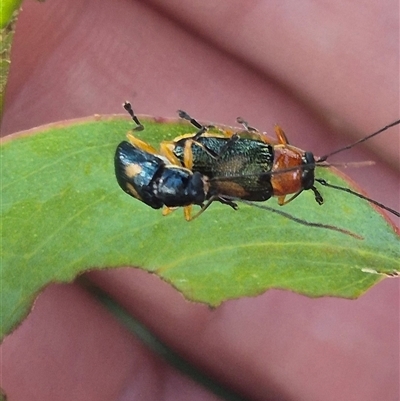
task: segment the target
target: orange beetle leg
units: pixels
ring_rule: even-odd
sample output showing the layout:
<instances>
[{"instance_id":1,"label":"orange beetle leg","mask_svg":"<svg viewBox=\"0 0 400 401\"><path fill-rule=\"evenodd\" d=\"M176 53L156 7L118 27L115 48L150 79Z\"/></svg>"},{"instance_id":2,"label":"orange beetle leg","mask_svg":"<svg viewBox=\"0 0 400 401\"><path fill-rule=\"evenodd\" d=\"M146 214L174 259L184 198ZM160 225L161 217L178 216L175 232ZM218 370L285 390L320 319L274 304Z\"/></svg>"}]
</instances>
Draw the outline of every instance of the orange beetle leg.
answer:
<instances>
[{"instance_id":1,"label":"orange beetle leg","mask_svg":"<svg viewBox=\"0 0 400 401\"><path fill-rule=\"evenodd\" d=\"M299 196L303 191L304 190L300 190L300 191L296 193L287 200L285 200L285 196L279 196L278 199L278 204L281 206L285 205L289 203Z\"/></svg>"},{"instance_id":2,"label":"orange beetle leg","mask_svg":"<svg viewBox=\"0 0 400 401\"><path fill-rule=\"evenodd\" d=\"M289 142L284 131L283 130L279 125L275 125L274 128L275 133L278 139L278 142L283 145L288 145L289 143Z\"/></svg>"},{"instance_id":3,"label":"orange beetle leg","mask_svg":"<svg viewBox=\"0 0 400 401\"><path fill-rule=\"evenodd\" d=\"M165 216L169 215L170 214L178 208L173 208L165 206L162 212L162 215Z\"/></svg>"},{"instance_id":4,"label":"orange beetle leg","mask_svg":"<svg viewBox=\"0 0 400 401\"><path fill-rule=\"evenodd\" d=\"M147 143L139 139L132 135L133 134L128 133L127 136L128 139L131 144L136 147L151 154L158 154L157 150Z\"/></svg>"},{"instance_id":5,"label":"orange beetle leg","mask_svg":"<svg viewBox=\"0 0 400 401\"><path fill-rule=\"evenodd\" d=\"M169 162L171 162L173 165L182 166L182 164L180 160L176 157L172 150L175 146L175 142L173 141L162 141L160 145L160 152L163 156L167 158Z\"/></svg>"},{"instance_id":6,"label":"orange beetle leg","mask_svg":"<svg viewBox=\"0 0 400 401\"><path fill-rule=\"evenodd\" d=\"M192 211L192 206L190 205L184 207L184 216L187 221L191 221L192 219L191 213Z\"/></svg>"},{"instance_id":7,"label":"orange beetle leg","mask_svg":"<svg viewBox=\"0 0 400 401\"><path fill-rule=\"evenodd\" d=\"M193 158L192 145L194 141L189 139L185 142L184 151L184 167L191 170L193 166Z\"/></svg>"}]
</instances>

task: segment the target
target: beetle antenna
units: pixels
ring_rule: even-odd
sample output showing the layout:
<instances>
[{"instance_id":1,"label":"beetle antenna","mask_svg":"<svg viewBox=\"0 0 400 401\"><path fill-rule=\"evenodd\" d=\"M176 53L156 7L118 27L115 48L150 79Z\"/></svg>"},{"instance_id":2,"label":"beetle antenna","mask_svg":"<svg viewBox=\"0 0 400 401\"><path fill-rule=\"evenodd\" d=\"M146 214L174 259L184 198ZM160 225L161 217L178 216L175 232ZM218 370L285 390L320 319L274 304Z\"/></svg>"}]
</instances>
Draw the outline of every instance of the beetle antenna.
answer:
<instances>
[{"instance_id":1,"label":"beetle antenna","mask_svg":"<svg viewBox=\"0 0 400 401\"><path fill-rule=\"evenodd\" d=\"M316 167L320 168L341 167L347 168L350 167L366 167L374 165L376 163L373 161L361 161L359 162L347 162L331 163L327 163L319 164L319 162L313 163L309 163L297 166L290 167L281 169L274 171L267 171L259 173L245 174L246 177L260 177L276 175L283 174L289 172L298 171L302 169ZM244 175L231 175L219 177L219 176L210 178L211 181L228 181L232 179L242 178Z\"/></svg>"},{"instance_id":2,"label":"beetle antenna","mask_svg":"<svg viewBox=\"0 0 400 401\"><path fill-rule=\"evenodd\" d=\"M368 201L369 202L395 215L395 216L400 217L400 213L395 210L388 207L383 204L376 201L359 193L354 191L349 188L334 185L329 183L323 179L315 178L315 181L319 182L321 185L339 190L345 192L349 193L355 196Z\"/></svg>"},{"instance_id":3,"label":"beetle antenna","mask_svg":"<svg viewBox=\"0 0 400 401\"><path fill-rule=\"evenodd\" d=\"M386 130L390 128L399 124L400 124L400 120L398 120L394 122L369 135L353 143L341 148L336 150L321 157L316 161L318 162L322 162L327 160L327 158L333 155L349 149L352 148L358 144L364 142Z\"/></svg>"},{"instance_id":4,"label":"beetle antenna","mask_svg":"<svg viewBox=\"0 0 400 401\"><path fill-rule=\"evenodd\" d=\"M331 225L328 225L320 223L311 222L296 217L290 214L283 211L272 208L265 205L261 205L254 202L234 197L227 196L223 195L225 199L229 199L249 205L254 207L272 212L280 215L288 219L300 224L311 227L326 229L342 233L353 237L360 240L364 239L363 237L357 234L345 229Z\"/></svg>"}]
</instances>

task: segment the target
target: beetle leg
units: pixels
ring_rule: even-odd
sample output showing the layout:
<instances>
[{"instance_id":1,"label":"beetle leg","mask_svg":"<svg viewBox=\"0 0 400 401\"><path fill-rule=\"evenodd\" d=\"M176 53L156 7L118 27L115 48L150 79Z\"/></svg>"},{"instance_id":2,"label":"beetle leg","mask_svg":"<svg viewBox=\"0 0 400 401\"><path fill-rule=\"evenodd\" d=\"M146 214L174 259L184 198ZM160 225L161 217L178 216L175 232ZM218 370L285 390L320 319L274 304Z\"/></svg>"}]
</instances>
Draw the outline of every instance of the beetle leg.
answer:
<instances>
[{"instance_id":1,"label":"beetle leg","mask_svg":"<svg viewBox=\"0 0 400 401\"><path fill-rule=\"evenodd\" d=\"M218 199L218 196L214 195L216 196L212 196L206 203L202 205L200 211L198 211L195 215L191 216L189 217L191 218L186 220L191 221L200 216L214 201Z\"/></svg>"},{"instance_id":2,"label":"beetle leg","mask_svg":"<svg viewBox=\"0 0 400 401\"><path fill-rule=\"evenodd\" d=\"M285 196L279 196L278 199L278 204L281 206L285 204Z\"/></svg>"},{"instance_id":3,"label":"beetle leg","mask_svg":"<svg viewBox=\"0 0 400 401\"><path fill-rule=\"evenodd\" d=\"M184 153L184 166L189 169L191 170L193 166L193 158L192 145L194 142L194 141L190 139L186 141L185 140Z\"/></svg>"},{"instance_id":4,"label":"beetle leg","mask_svg":"<svg viewBox=\"0 0 400 401\"><path fill-rule=\"evenodd\" d=\"M186 220L187 221L191 221L192 219L191 215L192 209L192 205L189 205L184 207L184 216Z\"/></svg>"},{"instance_id":5,"label":"beetle leg","mask_svg":"<svg viewBox=\"0 0 400 401\"><path fill-rule=\"evenodd\" d=\"M278 196L278 204L281 206L285 205L289 203L299 196L303 191L304 190L300 190L292 196L287 200L285 200L285 197L287 196Z\"/></svg>"},{"instance_id":6,"label":"beetle leg","mask_svg":"<svg viewBox=\"0 0 400 401\"><path fill-rule=\"evenodd\" d=\"M217 158L219 158L231 148L237 140L241 139L240 138L239 134L235 133L231 135L231 136L229 139L221 149L218 155L217 154Z\"/></svg>"},{"instance_id":7,"label":"beetle leg","mask_svg":"<svg viewBox=\"0 0 400 401\"><path fill-rule=\"evenodd\" d=\"M319 205L322 205L324 202L324 200L322 196L319 191L318 191L316 187L312 186L310 189L314 192L315 200Z\"/></svg>"},{"instance_id":8,"label":"beetle leg","mask_svg":"<svg viewBox=\"0 0 400 401\"><path fill-rule=\"evenodd\" d=\"M230 200L219 196L215 195L210 197L210 198L206 203L202 205L200 210L194 215L189 218L190 219L187 218L188 221L191 221L198 217L215 201L219 201L224 204L226 204L230 206L235 210L237 210L237 204Z\"/></svg>"},{"instance_id":9,"label":"beetle leg","mask_svg":"<svg viewBox=\"0 0 400 401\"><path fill-rule=\"evenodd\" d=\"M281 206L285 205L289 203L299 196L303 191L304 190L300 190L292 196L287 200L285 200L285 196L279 196L278 199L278 204ZM310 189L314 192L315 200L319 205L322 205L324 202L323 198L319 191L318 191L316 187L312 186Z\"/></svg>"},{"instance_id":10,"label":"beetle leg","mask_svg":"<svg viewBox=\"0 0 400 401\"><path fill-rule=\"evenodd\" d=\"M165 206L163 209L162 214L164 216L166 216L170 214L178 208L174 207L176 208L170 207Z\"/></svg>"},{"instance_id":11,"label":"beetle leg","mask_svg":"<svg viewBox=\"0 0 400 401\"><path fill-rule=\"evenodd\" d=\"M181 161L177 158L173 152L173 148L175 147L175 142L173 141L164 141L160 143L160 153L168 159L168 161L175 165L183 167Z\"/></svg>"},{"instance_id":12,"label":"beetle leg","mask_svg":"<svg viewBox=\"0 0 400 401\"><path fill-rule=\"evenodd\" d=\"M199 147L212 158L217 159L220 157L221 153L217 153L214 151L208 148L196 140L192 139L188 139L185 141L184 148L184 167L189 168L187 169L192 169L193 165L193 155L192 146L195 145Z\"/></svg>"},{"instance_id":13,"label":"beetle leg","mask_svg":"<svg viewBox=\"0 0 400 401\"><path fill-rule=\"evenodd\" d=\"M234 210L238 210L238 205L236 203L229 199L219 196L218 199L222 204L224 204L228 205L234 209Z\"/></svg>"},{"instance_id":14,"label":"beetle leg","mask_svg":"<svg viewBox=\"0 0 400 401\"><path fill-rule=\"evenodd\" d=\"M289 142L284 131L283 130L279 125L275 125L274 128L275 133L278 139L279 144L286 145L290 144L289 143Z\"/></svg>"},{"instance_id":15,"label":"beetle leg","mask_svg":"<svg viewBox=\"0 0 400 401\"><path fill-rule=\"evenodd\" d=\"M261 141L267 144L275 144L266 134L261 132L257 129L251 126L249 126L248 122L241 117L237 117L237 122L242 125L245 129L245 131L237 132L237 134L241 137L245 136L247 138L252 139L257 141Z\"/></svg>"},{"instance_id":16,"label":"beetle leg","mask_svg":"<svg viewBox=\"0 0 400 401\"><path fill-rule=\"evenodd\" d=\"M153 147L149 144L139 139L132 135L133 134L128 133L127 136L128 139L131 144L137 148L138 148L148 153L157 155L159 152Z\"/></svg>"}]
</instances>

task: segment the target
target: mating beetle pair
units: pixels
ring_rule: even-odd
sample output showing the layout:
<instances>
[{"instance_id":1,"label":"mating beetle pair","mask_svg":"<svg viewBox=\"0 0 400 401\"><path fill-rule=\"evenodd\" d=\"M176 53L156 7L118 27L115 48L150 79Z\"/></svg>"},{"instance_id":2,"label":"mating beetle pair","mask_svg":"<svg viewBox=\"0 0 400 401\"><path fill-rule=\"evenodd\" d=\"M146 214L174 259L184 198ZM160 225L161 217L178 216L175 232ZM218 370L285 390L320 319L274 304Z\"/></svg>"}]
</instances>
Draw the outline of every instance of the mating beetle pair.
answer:
<instances>
[{"instance_id":1,"label":"mating beetle pair","mask_svg":"<svg viewBox=\"0 0 400 401\"><path fill-rule=\"evenodd\" d=\"M183 206L186 220L190 220L202 213L214 200L227 204L236 209L236 205L231 199L236 198L251 201L264 201L276 195L280 204L286 204L285 195L295 193L294 197L304 189L314 189L318 202L322 204L322 198L314 186L314 159L312 154L290 146L282 130L276 130L280 144L274 146L266 137L243 122L246 129L240 132L222 131L218 133L208 133L207 128L180 110L180 116L191 121L198 129L198 133L181 136L172 141L162 141L160 151L128 133L129 142L125 141L118 145L115 157L116 176L119 184L124 191L154 208L167 207L164 214L168 214L171 208ZM137 130L144 128L134 114L130 104L126 102L124 106L138 126ZM290 169L285 173L274 176L270 174L276 169L282 169L283 160L287 160L283 167ZM201 211L192 218L191 208L192 204L201 206Z\"/></svg>"},{"instance_id":2,"label":"mating beetle pair","mask_svg":"<svg viewBox=\"0 0 400 401\"><path fill-rule=\"evenodd\" d=\"M289 144L285 134L280 127L275 126L276 142L248 125L243 119L237 119L245 128L241 131L229 131L209 132L209 127L200 124L183 111L179 111L180 117L189 121L199 130L195 133L180 136L171 141L165 141L161 143L159 151L131 134L127 134L129 142L125 141L118 145L115 156L115 172L120 187L130 195L155 209L165 206L163 214L168 214L177 207L183 207L186 220L192 220L203 212L215 200L237 209L236 200L253 202L264 201L273 196L277 197L280 205L288 204L305 190L313 190L317 203L322 204L324 200L315 186L315 182L347 192L367 200L400 217L398 212L347 188L332 186L322 179L315 178L315 166L330 166L325 162L329 156L350 148L395 125L400 124L399 120L370 135L355 143L316 159L311 152L306 152ZM124 107L137 125L136 130L142 130L143 126L135 115L130 104L125 102ZM192 217L192 204L201 206L200 211ZM289 200L284 199L291 194Z\"/></svg>"}]
</instances>

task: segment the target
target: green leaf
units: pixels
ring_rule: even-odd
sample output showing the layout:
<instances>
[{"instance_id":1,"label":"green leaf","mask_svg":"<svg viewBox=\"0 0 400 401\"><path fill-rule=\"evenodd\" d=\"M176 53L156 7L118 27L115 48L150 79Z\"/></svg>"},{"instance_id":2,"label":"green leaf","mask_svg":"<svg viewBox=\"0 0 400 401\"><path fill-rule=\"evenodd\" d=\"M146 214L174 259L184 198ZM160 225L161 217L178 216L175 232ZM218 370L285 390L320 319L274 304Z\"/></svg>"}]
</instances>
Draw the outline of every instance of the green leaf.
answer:
<instances>
[{"instance_id":1,"label":"green leaf","mask_svg":"<svg viewBox=\"0 0 400 401\"><path fill-rule=\"evenodd\" d=\"M5 141L1 147L2 181L1 222L2 228L2 336L12 330L25 316L38 292L51 282L69 282L85 270L125 266L136 266L158 275L183 293L186 298L216 306L228 299L260 294L271 288L287 289L314 297L325 295L352 298L357 297L388 274L399 272L400 255L399 238L383 217L365 201L341 192L321 187L326 203L320 207L308 190L287 206L278 207L273 199L264 204L309 221L338 226L363 236L361 240L331 230L308 227L267 211L241 204L237 212L225 205L215 203L197 219L191 222L184 221L182 209L166 217L123 192L117 184L114 174L113 159L116 146L133 126L129 120L114 116L61 123L35 129L35 135L23 134ZM137 135L157 147L159 142L193 130L189 125L142 118L146 130ZM335 185L347 185L345 181L324 168L316 173Z\"/></svg>"},{"instance_id":2,"label":"green leaf","mask_svg":"<svg viewBox=\"0 0 400 401\"><path fill-rule=\"evenodd\" d=\"M0 10L0 29L4 28L11 23L14 18L14 14L19 8L21 4L22 0L2 0Z\"/></svg>"},{"instance_id":3,"label":"green leaf","mask_svg":"<svg viewBox=\"0 0 400 401\"><path fill-rule=\"evenodd\" d=\"M1 0L0 13L0 34L1 38L0 45L0 114L0 121L3 111L3 107L6 85L11 61L10 60L11 48L18 12L22 0Z\"/></svg>"}]
</instances>

